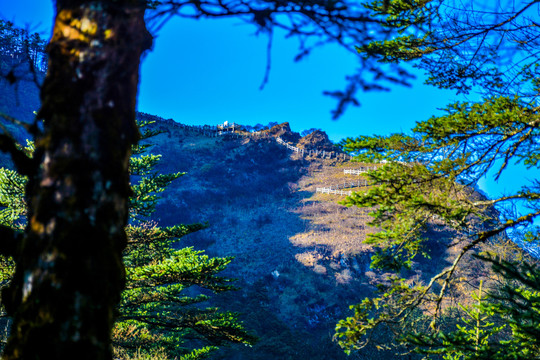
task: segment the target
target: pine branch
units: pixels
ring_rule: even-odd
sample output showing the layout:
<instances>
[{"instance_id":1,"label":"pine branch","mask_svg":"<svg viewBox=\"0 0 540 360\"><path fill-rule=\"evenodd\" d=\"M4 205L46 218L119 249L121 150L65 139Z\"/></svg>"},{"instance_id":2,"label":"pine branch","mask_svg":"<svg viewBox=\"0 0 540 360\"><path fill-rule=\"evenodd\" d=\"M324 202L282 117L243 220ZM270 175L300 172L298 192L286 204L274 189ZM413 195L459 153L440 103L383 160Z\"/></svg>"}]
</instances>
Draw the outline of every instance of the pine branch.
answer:
<instances>
[{"instance_id":1,"label":"pine branch","mask_svg":"<svg viewBox=\"0 0 540 360\"><path fill-rule=\"evenodd\" d=\"M10 154L14 164L20 174L30 176L35 172L35 165L33 159L29 157L25 154L23 150L19 149L16 142L13 138L6 134L0 134L0 151Z\"/></svg>"}]
</instances>

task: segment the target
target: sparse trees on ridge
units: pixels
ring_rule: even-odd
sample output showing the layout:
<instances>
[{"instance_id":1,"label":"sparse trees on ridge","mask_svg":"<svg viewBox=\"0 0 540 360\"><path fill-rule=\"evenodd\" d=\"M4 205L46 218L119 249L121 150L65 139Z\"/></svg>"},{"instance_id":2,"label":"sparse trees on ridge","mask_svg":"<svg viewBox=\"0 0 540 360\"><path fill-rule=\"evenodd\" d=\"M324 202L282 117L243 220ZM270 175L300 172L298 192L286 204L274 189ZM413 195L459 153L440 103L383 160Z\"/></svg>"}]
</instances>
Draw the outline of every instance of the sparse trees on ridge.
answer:
<instances>
[{"instance_id":1,"label":"sparse trees on ridge","mask_svg":"<svg viewBox=\"0 0 540 360\"><path fill-rule=\"evenodd\" d=\"M42 39L38 33L29 34L28 31L18 28L11 22L0 19L0 75L5 77L12 71L22 64L30 65L33 70L42 71L46 68L46 59L44 50L46 42ZM25 67L22 72L30 73ZM20 77L21 71L15 71Z\"/></svg>"},{"instance_id":2,"label":"sparse trees on ridge","mask_svg":"<svg viewBox=\"0 0 540 360\"><path fill-rule=\"evenodd\" d=\"M393 328L398 334L397 343L427 355L441 355L446 359L540 359L538 300L540 291L540 270L535 259L497 246L507 237L521 245L538 246L540 235L537 219L540 214L540 186L534 176L526 185L516 184L510 193L485 198L473 190L484 176L496 180L518 168L524 179L538 167L540 124L537 101L540 89L538 81L538 41L540 35L537 19L539 1L512 2L448 1L389 1L374 1L370 6L374 16L396 31L395 38L358 47L364 55L392 62L409 61L426 71L429 84L463 93L476 93L482 100L459 102L448 105L443 115L418 122L410 134L351 138L342 142L343 148L365 161L389 160L386 164L368 175L375 187L364 194L353 194L346 202L350 205L365 207L375 206L372 223L383 230L367 240L377 247L372 266L393 271L396 275L378 297L354 306L354 315L339 322L336 336L347 352L362 348L371 341L370 335L380 327ZM400 274L403 269L408 269L425 250L425 232L436 221L454 232L456 253L452 263L427 283L407 284ZM455 308L444 306L446 296L459 281L458 271L472 255L490 265L499 282L481 285L476 279L469 279L476 294L475 303ZM457 311L457 327L447 324L451 311Z\"/></svg>"}]
</instances>

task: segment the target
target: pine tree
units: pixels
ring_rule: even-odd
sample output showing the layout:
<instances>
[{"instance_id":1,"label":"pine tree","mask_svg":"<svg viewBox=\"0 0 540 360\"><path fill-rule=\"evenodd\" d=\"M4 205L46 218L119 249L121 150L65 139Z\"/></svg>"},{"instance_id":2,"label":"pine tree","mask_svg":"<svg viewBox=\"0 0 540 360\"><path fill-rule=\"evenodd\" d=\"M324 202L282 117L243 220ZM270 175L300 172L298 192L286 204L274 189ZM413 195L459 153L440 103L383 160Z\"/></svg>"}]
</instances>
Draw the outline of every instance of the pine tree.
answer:
<instances>
[{"instance_id":1,"label":"pine tree","mask_svg":"<svg viewBox=\"0 0 540 360\"><path fill-rule=\"evenodd\" d=\"M27 181L26 177L21 175L16 171L5 168L0 168L0 225L12 228L21 233L24 228L26 212L26 203L24 197L24 191ZM13 275L15 268L15 264L12 258L0 255L0 291L7 287ZM2 318L2 324L3 332L0 334L2 347L3 348L7 338L10 321L6 314L3 305L0 308L0 318ZM30 157L34 149L32 143L28 142L26 147L22 149Z\"/></svg>"},{"instance_id":2,"label":"pine tree","mask_svg":"<svg viewBox=\"0 0 540 360\"><path fill-rule=\"evenodd\" d=\"M34 71L40 72L44 71L46 62L45 49L46 41L37 33L30 33L26 30L16 27L12 22L0 19L0 75L5 76L11 72L11 80L15 75L20 76L31 77Z\"/></svg>"},{"instance_id":3,"label":"pine tree","mask_svg":"<svg viewBox=\"0 0 540 360\"><path fill-rule=\"evenodd\" d=\"M181 225L161 228L151 218L161 193L173 181L181 177L184 173L160 174L154 169L161 159L160 155L144 154L151 144L144 143L134 147L130 163L133 194L130 200L131 223L127 226L128 244L123 255L127 280L119 308L119 314L113 332L113 343L117 358L143 357L193 359L205 358L220 346L232 343L252 344L256 339L244 329L236 313L224 312L212 307L204 308L204 304L210 297L198 291L187 290L196 287L215 293L233 290L233 280L218 276L233 258L211 258L192 248L177 249L173 244L186 235L205 228L203 224ZM4 168L0 170L0 218L5 225L20 229L25 217L24 186L27 180L15 171ZM3 283L7 283L13 272L13 262L9 259L2 259L1 270ZM143 140L159 134L158 130L146 130L142 135ZM147 122L139 125L144 128L152 124ZM31 153L33 147L29 146L26 151Z\"/></svg>"},{"instance_id":4,"label":"pine tree","mask_svg":"<svg viewBox=\"0 0 540 360\"><path fill-rule=\"evenodd\" d=\"M379 295L354 306L354 315L339 322L336 336L347 352L365 347L378 329L393 329L396 343L425 354L442 354L449 359L539 359L540 355L537 329L540 322L538 307L540 288L537 260L517 249L499 245L509 240L534 250L539 243L540 229L534 222L540 214L540 183L534 179L525 185L515 186L509 194L492 198L478 190L478 181L486 175L496 180L517 166L523 171L538 169L540 124L537 102L539 92L537 42L539 34L531 13L538 10L538 1L530 1L501 8L499 2L408 1L391 0L370 2L373 16L395 31L395 36L358 47L360 52L385 62L413 61L414 65L426 71L429 84L463 93L476 91L482 100L452 103L443 109L445 113L417 123L410 133L345 139L341 145L361 161L381 162L380 168L368 175L374 187L364 193L354 194L346 201L347 205L373 208L372 224L382 230L368 238L377 249L371 266L394 272L391 284L381 290ZM434 226L443 226L454 234L453 243L457 251L452 263L426 283L409 284L402 275L419 255L425 254L426 230ZM491 270L493 280L484 284L484 292L476 294L476 304L452 308L444 305L449 292L458 286L460 269L466 268L475 257ZM476 277L467 279L473 286L480 286Z\"/></svg>"},{"instance_id":5,"label":"pine tree","mask_svg":"<svg viewBox=\"0 0 540 360\"><path fill-rule=\"evenodd\" d=\"M500 286L483 293L481 285L478 292L472 295L477 304L465 307L461 305L462 313L459 323L454 326L434 331L424 332L413 331L407 334L402 340L415 347L416 352L428 355L434 354L443 355L443 359L489 359L498 360L517 359L521 360L532 359L540 359L540 290L540 268L528 262L519 263L506 261L490 256L484 256L484 260L491 263L495 272L502 275L502 278L507 280Z\"/></svg>"}]
</instances>

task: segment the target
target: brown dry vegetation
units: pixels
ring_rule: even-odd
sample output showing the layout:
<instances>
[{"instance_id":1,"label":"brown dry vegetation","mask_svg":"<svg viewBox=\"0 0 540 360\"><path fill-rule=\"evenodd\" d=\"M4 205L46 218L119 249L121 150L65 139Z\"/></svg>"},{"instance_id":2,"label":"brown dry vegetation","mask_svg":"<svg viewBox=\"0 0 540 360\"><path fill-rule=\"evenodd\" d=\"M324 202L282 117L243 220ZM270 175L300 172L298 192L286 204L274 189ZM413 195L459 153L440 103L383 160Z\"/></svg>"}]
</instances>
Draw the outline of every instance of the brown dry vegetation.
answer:
<instances>
[{"instance_id":1,"label":"brown dry vegetation","mask_svg":"<svg viewBox=\"0 0 540 360\"><path fill-rule=\"evenodd\" d=\"M316 193L316 187L326 187L353 180L358 180L361 176L344 174L343 169L359 168L362 164L332 159L323 159L313 157L309 159L308 171L299 181L297 190L309 194L300 201L300 206L292 210L304 221L304 231L295 235L289 239L292 245L304 250L297 253L295 257L300 263L313 269L317 272L329 273L334 271L336 261L346 265L359 274L365 272L369 267L368 263L371 250L371 247L363 243L367 233L374 231L367 223L370 221L369 210L343 206L337 203L345 198L339 195ZM353 277L342 276L338 273L335 278L342 284ZM353 191L364 191L366 188L352 188Z\"/></svg>"},{"instance_id":2,"label":"brown dry vegetation","mask_svg":"<svg viewBox=\"0 0 540 360\"><path fill-rule=\"evenodd\" d=\"M210 138L171 124L161 124L167 132L158 136L152 152L163 155L162 172L186 171L187 175L171 185L156 213L162 225L207 221L210 227L183 239L179 246L189 245L206 250L211 256L235 256L226 274L238 278L240 291L217 298L216 305L244 313L245 324L262 338L254 348L235 348L224 352L223 358L246 359L295 359L302 356L312 359L343 359L347 358L331 339L336 321L349 314L348 305L357 303L374 292L376 284L384 284L388 275L370 268L371 247L363 243L367 233L375 230L367 225L370 219L368 211L339 205L344 196L316 193L316 187L327 187L351 180L358 180L361 176L344 174L343 170L358 168L367 164L312 156L303 158L275 142L273 138L246 138L240 139ZM463 244L451 241L458 234L434 221L424 231L429 240L426 248L432 259L418 258L406 275L410 282L426 282L439 271L448 266ZM445 305L452 306L465 301L481 280L493 277L484 264L468 256L458 271L458 280L451 285ZM392 353L372 355L370 349L357 358L393 359ZM436 284L435 291L442 285Z\"/></svg>"}]
</instances>

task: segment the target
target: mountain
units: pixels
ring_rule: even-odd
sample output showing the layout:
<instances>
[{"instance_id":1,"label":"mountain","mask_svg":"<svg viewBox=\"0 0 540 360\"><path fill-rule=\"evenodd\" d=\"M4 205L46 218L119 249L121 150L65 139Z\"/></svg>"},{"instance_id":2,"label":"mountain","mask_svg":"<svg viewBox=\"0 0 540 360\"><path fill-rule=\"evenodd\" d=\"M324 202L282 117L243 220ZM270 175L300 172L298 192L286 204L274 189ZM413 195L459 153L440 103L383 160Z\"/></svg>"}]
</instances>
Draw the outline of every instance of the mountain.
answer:
<instances>
[{"instance_id":1,"label":"mountain","mask_svg":"<svg viewBox=\"0 0 540 360\"><path fill-rule=\"evenodd\" d=\"M361 191L366 188L365 170L376 166L352 161L332 145L323 131L315 131L303 137L291 131L288 122L254 134L240 131L219 136L220 129L190 127L140 113L138 118L156 121L155 126L165 132L153 139L152 153L163 155L161 172L186 171L186 175L169 187L158 207L155 220L164 225L202 221L210 225L207 229L186 237L178 246L193 246L215 256L235 256L226 274L238 279L239 291L216 298L216 305L242 313L247 327L254 330L262 340L252 348L235 347L223 352L221 359L297 359L302 356L312 359L394 359L393 352L377 352L370 348L357 355L347 357L332 339L336 321L352 314L348 307L375 292L376 286L385 283L388 275L370 268L371 247L363 243L367 233L377 231L367 225L370 218L366 210L346 207L338 204L350 190ZM440 226L435 219L425 232L429 239L426 251L432 259L419 258L407 275L411 281L426 281L450 264L459 246L449 246L456 233L450 229ZM467 267L459 275L480 280L485 266L470 258ZM455 301L466 301L468 294L463 291L456 294ZM470 197L480 196L471 192Z\"/></svg>"},{"instance_id":2,"label":"mountain","mask_svg":"<svg viewBox=\"0 0 540 360\"><path fill-rule=\"evenodd\" d=\"M332 339L336 322L350 314L349 305L357 303L387 281L386 274L370 268L371 247L363 243L367 233L377 230L368 226L369 216L366 210L342 206L338 203L351 190L362 191L366 186L365 170L376 165L355 162L335 148L323 131L315 131L303 137L292 131L287 122L252 134L239 125L234 130L228 125L221 128L188 126L152 115L138 113L139 120L156 121L151 127L164 131L152 139L151 153L163 155L158 169L165 173L182 171L187 174L176 181L163 193L153 220L164 226L182 223L207 222L208 228L183 238L178 247L192 246L205 251L212 256L234 256L235 260L228 268L225 275L237 278L238 291L212 297L213 304L226 310L239 311L247 327L261 338L254 347L237 346L226 349L217 354L219 359L296 359L303 357L310 359L393 359L395 354L367 348L360 354L347 357ZM426 281L449 264L460 245L450 246L455 234L452 230L438 225L435 219L425 231L428 242L426 251L432 259L419 258L407 274L410 281ZM25 91L19 97L13 85L2 83L0 87L1 102L0 110L29 123L39 103L35 86L19 87ZM459 275L478 281L488 275L478 261L471 260ZM26 135L10 125L9 130L21 141ZM467 295L464 291L455 293L455 300L459 301ZM12 101L20 101L17 107Z\"/></svg>"}]
</instances>

